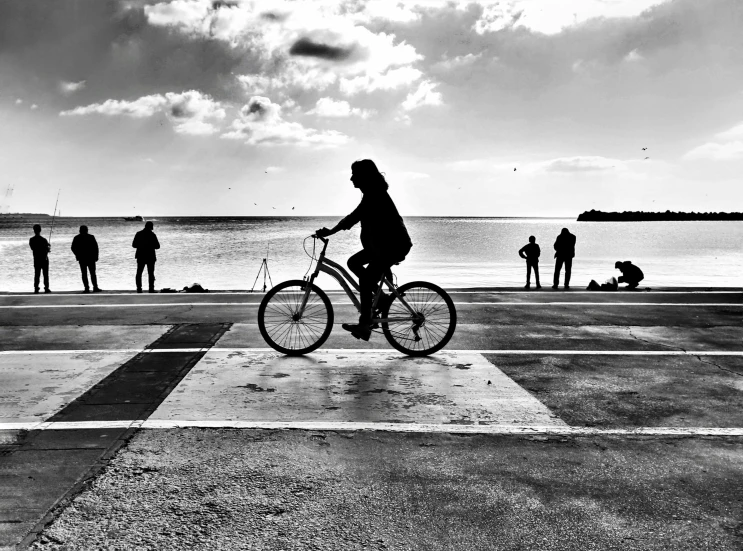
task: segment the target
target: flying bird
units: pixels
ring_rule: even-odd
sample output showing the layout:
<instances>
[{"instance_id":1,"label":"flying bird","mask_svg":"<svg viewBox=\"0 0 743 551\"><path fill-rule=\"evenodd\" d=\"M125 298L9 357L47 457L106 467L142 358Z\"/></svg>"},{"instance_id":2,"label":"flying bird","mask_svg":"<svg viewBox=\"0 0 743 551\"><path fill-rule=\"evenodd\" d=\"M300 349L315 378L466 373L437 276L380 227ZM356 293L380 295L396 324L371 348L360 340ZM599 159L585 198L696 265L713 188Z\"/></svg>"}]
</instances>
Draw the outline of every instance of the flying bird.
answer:
<instances>
[{"instance_id":1,"label":"flying bird","mask_svg":"<svg viewBox=\"0 0 743 551\"><path fill-rule=\"evenodd\" d=\"M651 157L647 156L646 155L645 160L650 159L650 158Z\"/></svg>"},{"instance_id":2,"label":"flying bird","mask_svg":"<svg viewBox=\"0 0 743 551\"><path fill-rule=\"evenodd\" d=\"M643 151L647 150L647 147L643 147L642 149Z\"/></svg>"},{"instance_id":3,"label":"flying bird","mask_svg":"<svg viewBox=\"0 0 743 551\"><path fill-rule=\"evenodd\" d=\"M513 171L516 171L517 169L518 168L514 168Z\"/></svg>"},{"instance_id":4,"label":"flying bird","mask_svg":"<svg viewBox=\"0 0 743 551\"><path fill-rule=\"evenodd\" d=\"M294 208L296 207L292 207L292 210L296 209Z\"/></svg>"}]
</instances>

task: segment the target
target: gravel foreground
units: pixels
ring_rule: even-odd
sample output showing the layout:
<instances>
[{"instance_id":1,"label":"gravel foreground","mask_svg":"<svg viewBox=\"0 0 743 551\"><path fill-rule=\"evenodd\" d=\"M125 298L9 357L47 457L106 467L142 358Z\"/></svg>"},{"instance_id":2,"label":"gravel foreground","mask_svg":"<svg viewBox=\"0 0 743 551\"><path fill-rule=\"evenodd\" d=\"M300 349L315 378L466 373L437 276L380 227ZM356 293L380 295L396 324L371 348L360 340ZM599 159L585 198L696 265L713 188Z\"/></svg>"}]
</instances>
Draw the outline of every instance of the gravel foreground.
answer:
<instances>
[{"instance_id":1,"label":"gravel foreground","mask_svg":"<svg viewBox=\"0 0 743 551\"><path fill-rule=\"evenodd\" d=\"M743 439L557 438L278 431L184 429L140 431L97 478L88 485L30 547L39 550L142 550L179 549L214 550L506 549L739 550L743 547Z\"/></svg>"}]
</instances>

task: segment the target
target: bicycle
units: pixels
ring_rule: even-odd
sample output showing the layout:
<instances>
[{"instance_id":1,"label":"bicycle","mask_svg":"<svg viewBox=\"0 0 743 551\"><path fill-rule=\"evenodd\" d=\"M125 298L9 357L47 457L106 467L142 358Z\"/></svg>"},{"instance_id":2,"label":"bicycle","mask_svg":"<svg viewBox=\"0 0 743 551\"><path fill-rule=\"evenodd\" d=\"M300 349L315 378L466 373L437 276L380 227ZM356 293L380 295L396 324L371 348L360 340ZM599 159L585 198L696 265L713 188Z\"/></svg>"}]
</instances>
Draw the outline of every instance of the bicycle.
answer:
<instances>
[{"instance_id":1,"label":"bicycle","mask_svg":"<svg viewBox=\"0 0 743 551\"><path fill-rule=\"evenodd\" d=\"M258 325L262 336L273 349L288 355L301 355L314 351L326 341L332 330L334 319L334 312L327 294L314 283L320 272L327 273L337 280L356 308L360 312L360 301L352 289L359 293L359 285L342 266L324 256L330 239L311 235L313 239L323 241L323 247L319 257L315 259L313 242L312 260L317 260L316 268L309 278L282 282L268 292L260 304L258 311ZM375 294L372 305L372 329L381 329L388 342L397 350L411 356L424 356L437 352L449 342L456 328L457 314L452 300L444 290L434 284L422 281L413 281L398 287L383 276ZM391 300L378 310L378 303L385 283L391 293Z\"/></svg>"}]
</instances>

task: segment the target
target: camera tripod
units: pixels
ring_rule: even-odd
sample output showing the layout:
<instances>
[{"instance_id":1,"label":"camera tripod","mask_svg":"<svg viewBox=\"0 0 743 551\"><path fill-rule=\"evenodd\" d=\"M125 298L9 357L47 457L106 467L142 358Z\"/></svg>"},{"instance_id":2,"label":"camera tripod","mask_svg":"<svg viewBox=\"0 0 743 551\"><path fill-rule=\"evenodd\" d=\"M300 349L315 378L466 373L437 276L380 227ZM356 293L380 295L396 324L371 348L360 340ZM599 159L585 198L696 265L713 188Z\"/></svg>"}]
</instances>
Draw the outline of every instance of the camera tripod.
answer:
<instances>
[{"instance_id":1,"label":"camera tripod","mask_svg":"<svg viewBox=\"0 0 743 551\"><path fill-rule=\"evenodd\" d=\"M262 258L262 262L255 280L253 286L249 292L254 292L255 286L262 272L263 272L263 286L262 291L265 292L267 288L266 283L267 278L273 288L273 285L269 271L266 258Z\"/></svg>"}]
</instances>

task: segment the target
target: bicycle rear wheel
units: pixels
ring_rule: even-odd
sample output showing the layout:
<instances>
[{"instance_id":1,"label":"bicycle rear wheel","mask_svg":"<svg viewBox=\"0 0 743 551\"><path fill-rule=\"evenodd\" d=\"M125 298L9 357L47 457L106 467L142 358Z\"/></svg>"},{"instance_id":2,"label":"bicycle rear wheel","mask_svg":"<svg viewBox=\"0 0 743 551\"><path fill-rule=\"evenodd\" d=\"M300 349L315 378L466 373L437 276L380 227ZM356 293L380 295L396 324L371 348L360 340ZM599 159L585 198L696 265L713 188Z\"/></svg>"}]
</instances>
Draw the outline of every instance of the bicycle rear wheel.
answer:
<instances>
[{"instance_id":1,"label":"bicycle rear wheel","mask_svg":"<svg viewBox=\"0 0 743 551\"><path fill-rule=\"evenodd\" d=\"M389 343L396 349L411 356L425 356L436 352L441 349L449 342L456 328L457 314L452 300L444 290L433 284L421 281L407 283L397 289L414 313L413 315L396 296L387 310L382 313L382 318L396 318L401 321L382 322L382 330Z\"/></svg>"},{"instance_id":2,"label":"bicycle rear wheel","mask_svg":"<svg viewBox=\"0 0 743 551\"><path fill-rule=\"evenodd\" d=\"M258 327L265 341L274 349L288 355L300 355L314 351L326 341L332 330L334 318L332 306L328 297L318 286L302 280L289 280L278 285L266 294L258 309ZM308 285L310 289L307 303L301 318L299 311Z\"/></svg>"}]
</instances>

